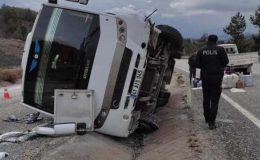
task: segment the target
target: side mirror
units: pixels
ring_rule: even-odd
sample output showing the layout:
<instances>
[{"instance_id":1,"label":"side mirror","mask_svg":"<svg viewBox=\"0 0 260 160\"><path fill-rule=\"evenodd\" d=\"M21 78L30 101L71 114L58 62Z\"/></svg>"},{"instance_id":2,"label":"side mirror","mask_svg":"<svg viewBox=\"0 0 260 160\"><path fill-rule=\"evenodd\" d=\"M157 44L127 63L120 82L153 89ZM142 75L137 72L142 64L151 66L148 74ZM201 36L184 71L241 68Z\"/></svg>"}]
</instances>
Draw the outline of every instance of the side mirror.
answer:
<instances>
[{"instance_id":1,"label":"side mirror","mask_svg":"<svg viewBox=\"0 0 260 160\"><path fill-rule=\"evenodd\" d=\"M57 0L48 0L48 2L53 4L57 4Z\"/></svg>"},{"instance_id":2,"label":"side mirror","mask_svg":"<svg viewBox=\"0 0 260 160\"><path fill-rule=\"evenodd\" d=\"M80 5L81 4L83 4L87 5L89 0L79 0Z\"/></svg>"},{"instance_id":3,"label":"side mirror","mask_svg":"<svg viewBox=\"0 0 260 160\"><path fill-rule=\"evenodd\" d=\"M79 2L81 4L87 5L89 0L68 0L66 1Z\"/></svg>"}]
</instances>

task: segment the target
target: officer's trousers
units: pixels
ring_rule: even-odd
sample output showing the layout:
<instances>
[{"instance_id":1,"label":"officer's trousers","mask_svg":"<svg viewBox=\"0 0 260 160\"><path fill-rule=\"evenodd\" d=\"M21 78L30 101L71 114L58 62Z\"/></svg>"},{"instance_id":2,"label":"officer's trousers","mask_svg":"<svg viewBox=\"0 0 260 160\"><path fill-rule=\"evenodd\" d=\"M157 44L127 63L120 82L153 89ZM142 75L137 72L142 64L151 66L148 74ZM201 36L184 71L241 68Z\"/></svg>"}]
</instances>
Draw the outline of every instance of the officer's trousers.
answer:
<instances>
[{"instance_id":1,"label":"officer's trousers","mask_svg":"<svg viewBox=\"0 0 260 160\"><path fill-rule=\"evenodd\" d=\"M190 85L192 82L191 83L192 79L192 78L196 78L196 68L194 67L195 68L191 67L190 67L189 71L190 69Z\"/></svg>"},{"instance_id":2,"label":"officer's trousers","mask_svg":"<svg viewBox=\"0 0 260 160\"><path fill-rule=\"evenodd\" d=\"M218 106L220 97L222 90L221 83L222 85L222 78L224 77L217 76L213 76L216 78L210 77L212 78L202 78L203 97L203 102L204 116L206 121L209 122L215 122L218 110Z\"/></svg>"}]
</instances>

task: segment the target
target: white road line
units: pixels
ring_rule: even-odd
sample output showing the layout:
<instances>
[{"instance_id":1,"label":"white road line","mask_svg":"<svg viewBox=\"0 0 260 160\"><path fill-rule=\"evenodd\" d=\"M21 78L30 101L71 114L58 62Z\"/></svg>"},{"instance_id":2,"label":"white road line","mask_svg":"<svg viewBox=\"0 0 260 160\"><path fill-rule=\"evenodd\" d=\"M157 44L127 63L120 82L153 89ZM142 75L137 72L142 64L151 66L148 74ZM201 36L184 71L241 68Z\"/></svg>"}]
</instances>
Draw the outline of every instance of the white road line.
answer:
<instances>
[{"instance_id":1,"label":"white road line","mask_svg":"<svg viewBox=\"0 0 260 160\"><path fill-rule=\"evenodd\" d=\"M258 119L252 114L237 103L231 99L231 98L226 95L227 94L222 93L221 96L236 109L241 113L252 122L260 129L260 120ZM187 73L189 73L188 71L177 67L179 69Z\"/></svg>"},{"instance_id":2,"label":"white road line","mask_svg":"<svg viewBox=\"0 0 260 160\"><path fill-rule=\"evenodd\" d=\"M252 114L245 109L241 106L226 95L227 94L222 93L221 96L236 109L240 112L251 121L260 129L260 120L259 120Z\"/></svg>"}]
</instances>

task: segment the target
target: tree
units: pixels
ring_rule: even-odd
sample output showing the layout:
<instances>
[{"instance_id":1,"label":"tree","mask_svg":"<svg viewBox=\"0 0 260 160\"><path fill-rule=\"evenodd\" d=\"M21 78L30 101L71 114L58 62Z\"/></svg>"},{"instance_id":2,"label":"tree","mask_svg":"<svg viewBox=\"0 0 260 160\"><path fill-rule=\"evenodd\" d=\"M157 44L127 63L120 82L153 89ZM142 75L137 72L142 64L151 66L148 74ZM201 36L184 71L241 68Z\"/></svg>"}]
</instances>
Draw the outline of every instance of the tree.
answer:
<instances>
[{"instance_id":1,"label":"tree","mask_svg":"<svg viewBox=\"0 0 260 160\"><path fill-rule=\"evenodd\" d=\"M184 54L187 56L189 56L192 55L195 51L196 53L196 51L198 48L196 42L196 40L188 38L189 39L184 39L183 43L184 47L184 52L185 50Z\"/></svg>"},{"instance_id":2,"label":"tree","mask_svg":"<svg viewBox=\"0 0 260 160\"><path fill-rule=\"evenodd\" d=\"M21 27L17 27L17 28L13 34L12 38L13 36L16 40L17 39L23 40L23 37Z\"/></svg>"},{"instance_id":3,"label":"tree","mask_svg":"<svg viewBox=\"0 0 260 160\"><path fill-rule=\"evenodd\" d=\"M253 34L254 43L255 43L253 48L257 49L260 53L260 6L258 6L256 12L255 10L255 14L250 16L250 21L257 29L258 27L259 32L258 30L258 34L254 35Z\"/></svg>"},{"instance_id":4,"label":"tree","mask_svg":"<svg viewBox=\"0 0 260 160\"><path fill-rule=\"evenodd\" d=\"M230 21L229 25L224 28L223 29L224 32L232 37L231 41L239 46L238 47L238 48L240 52L243 52L244 50L244 39L245 39L244 35L243 31L244 32L246 28L246 23L245 18L239 11L235 16L231 17L231 21Z\"/></svg>"},{"instance_id":5,"label":"tree","mask_svg":"<svg viewBox=\"0 0 260 160\"><path fill-rule=\"evenodd\" d=\"M23 11L23 14L21 14L21 18L25 18L23 19L29 22L34 21L34 20L36 17L36 16L35 12L31 11L33 10L27 9Z\"/></svg>"},{"instance_id":6,"label":"tree","mask_svg":"<svg viewBox=\"0 0 260 160\"><path fill-rule=\"evenodd\" d=\"M207 42L207 39L209 35L208 33L203 33L199 40L201 42Z\"/></svg>"},{"instance_id":7,"label":"tree","mask_svg":"<svg viewBox=\"0 0 260 160\"><path fill-rule=\"evenodd\" d=\"M27 28L23 25L21 26L20 26L22 38L22 40L26 40L27 34L28 33Z\"/></svg>"},{"instance_id":8,"label":"tree","mask_svg":"<svg viewBox=\"0 0 260 160\"><path fill-rule=\"evenodd\" d=\"M203 33L201 37L197 40L197 47L198 49L207 44L207 40L209 35L208 33Z\"/></svg>"},{"instance_id":9,"label":"tree","mask_svg":"<svg viewBox=\"0 0 260 160\"><path fill-rule=\"evenodd\" d=\"M250 17L250 21L255 27L259 28L259 34L260 32L260 7L259 5L256 11L255 10L255 15L251 15Z\"/></svg>"}]
</instances>

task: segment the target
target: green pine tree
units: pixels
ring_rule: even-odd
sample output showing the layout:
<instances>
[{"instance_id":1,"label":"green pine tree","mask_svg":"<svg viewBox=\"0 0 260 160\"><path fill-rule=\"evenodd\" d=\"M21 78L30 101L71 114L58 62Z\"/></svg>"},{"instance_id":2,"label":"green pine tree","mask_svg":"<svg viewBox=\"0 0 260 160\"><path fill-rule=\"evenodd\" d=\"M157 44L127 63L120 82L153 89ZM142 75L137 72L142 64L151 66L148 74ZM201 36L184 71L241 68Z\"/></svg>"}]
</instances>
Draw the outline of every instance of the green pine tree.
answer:
<instances>
[{"instance_id":1,"label":"green pine tree","mask_svg":"<svg viewBox=\"0 0 260 160\"><path fill-rule=\"evenodd\" d=\"M223 29L224 32L232 37L231 40L231 42L237 44L239 52L244 52L245 50L245 39L244 32L246 28L246 23L245 18L239 11L235 16L231 17L231 21L230 21L229 25L228 25L224 28Z\"/></svg>"},{"instance_id":2,"label":"green pine tree","mask_svg":"<svg viewBox=\"0 0 260 160\"><path fill-rule=\"evenodd\" d=\"M260 54L260 6L258 6L256 12L255 10L255 14L250 16L250 21L258 30L258 34L254 35L253 34L254 44L254 49L257 49L259 52Z\"/></svg>"}]
</instances>

